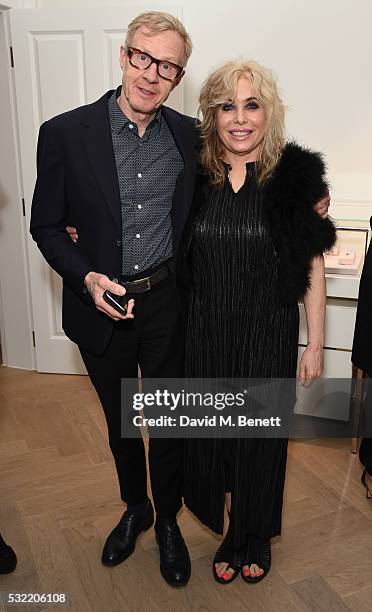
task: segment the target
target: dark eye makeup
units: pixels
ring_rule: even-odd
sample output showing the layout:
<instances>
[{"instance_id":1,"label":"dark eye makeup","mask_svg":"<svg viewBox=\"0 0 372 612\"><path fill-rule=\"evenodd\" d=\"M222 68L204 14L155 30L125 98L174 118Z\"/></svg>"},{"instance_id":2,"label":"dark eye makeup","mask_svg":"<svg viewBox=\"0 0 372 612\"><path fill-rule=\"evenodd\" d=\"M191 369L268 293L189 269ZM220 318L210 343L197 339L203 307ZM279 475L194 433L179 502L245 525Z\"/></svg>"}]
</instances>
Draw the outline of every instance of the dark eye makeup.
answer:
<instances>
[{"instance_id":1,"label":"dark eye makeup","mask_svg":"<svg viewBox=\"0 0 372 612\"><path fill-rule=\"evenodd\" d=\"M230 103L224 103L223 105L222 103L221 109L224 111L229 111L234 109L235 108L234 104Z\"/></svg>"},{"instance_id":2,"label":"dark eye makeup","mask_svg":"<svg viewBox=\"0 0 372 612\"><path fill-rule=\"evenodd\" d=\"M246 102L245 107L249 110L255 110L259 108L259 105L256 99L251 99ZM227 111L235 110L236 106L233 102L226 102L221 105L221 106L222 111L229 112Z\"/></svg>"}]
</instances>

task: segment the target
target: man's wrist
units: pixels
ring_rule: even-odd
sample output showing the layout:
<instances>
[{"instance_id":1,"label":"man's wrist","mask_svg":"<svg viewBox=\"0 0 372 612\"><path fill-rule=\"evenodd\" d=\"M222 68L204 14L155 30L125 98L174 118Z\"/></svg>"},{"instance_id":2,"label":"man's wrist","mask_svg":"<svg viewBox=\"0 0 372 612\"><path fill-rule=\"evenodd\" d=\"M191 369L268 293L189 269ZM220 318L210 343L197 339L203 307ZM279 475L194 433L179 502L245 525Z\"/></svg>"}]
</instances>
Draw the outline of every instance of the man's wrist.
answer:
<instances>
[{"instance_id":1,"label":"man's wrist","mask_svg":"<svg viewBox=\"0 0 372 612\"><path fill-rule=\"evenodd\" d=\"M89 275L93 274L91 270L90 272L88 272L84 278L82 291L84 295L88 293L88 291Z\"/></svg>"}]
</instances>

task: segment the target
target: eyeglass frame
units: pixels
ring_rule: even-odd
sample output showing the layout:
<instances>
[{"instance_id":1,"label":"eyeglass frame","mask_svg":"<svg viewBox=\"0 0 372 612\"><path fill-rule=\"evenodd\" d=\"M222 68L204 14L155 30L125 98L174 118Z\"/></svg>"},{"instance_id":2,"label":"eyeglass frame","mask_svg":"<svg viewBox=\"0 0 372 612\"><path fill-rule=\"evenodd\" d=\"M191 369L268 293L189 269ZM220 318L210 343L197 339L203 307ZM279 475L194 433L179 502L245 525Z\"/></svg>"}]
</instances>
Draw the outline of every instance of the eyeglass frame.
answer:
<instances>
[{"instance_id":1,"label":"eyeglass frame","mask_svg":"<svg viewBox=\"0 0 372 612\"><path fill-rule=\"evenodd\" d=\"M137 48L131 47L123 48L126 54L131 65L135 68L141 70L146 70L154 63L156 64L157 70L158 75L165 80L173 82L180 78L184 75L185 71L183 67L178 65L173 62L162 59L155 58L148 53L141 50ZM136 52L143 54L150 58L151 62L146 68L140 68L134 65L131 61L131 57L135 51ZM163 76L159 73L159 64L163 62L167 63L178 69L178 73L175 77L171 79Z\"/></svg>"}]
</instances>

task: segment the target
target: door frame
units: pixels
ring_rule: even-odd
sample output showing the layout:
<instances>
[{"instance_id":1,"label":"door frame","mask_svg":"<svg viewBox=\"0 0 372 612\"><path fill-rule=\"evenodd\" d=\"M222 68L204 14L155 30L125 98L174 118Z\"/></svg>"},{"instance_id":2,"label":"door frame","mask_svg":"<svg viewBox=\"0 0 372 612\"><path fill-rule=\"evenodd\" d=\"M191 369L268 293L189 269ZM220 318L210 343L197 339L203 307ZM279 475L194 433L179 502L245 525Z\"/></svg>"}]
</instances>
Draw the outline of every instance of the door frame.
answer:
<instances>
[{"instance_id":1,"label":"door frame","mask_svg":"<svg viewBox=\"0 0 372 612\"><path fill-rule=\"evenodd\" d=\"M3 365L24 369L36 370L36 358L33 339L33 318L30 287L30 275L28 261L26 218L23 214L23 192L20 162L19 141L14 76L14 69L11 65L10 54L11 40L9 10L6 6L0 4L0 30L1 38L0 51L1 55L0 86L3 93L1 105L1 121L3 129L2 149L1 156L5 154L8 162L2 175L0 167L0 275L0 332Z\"/></svg>"}]
</instances>

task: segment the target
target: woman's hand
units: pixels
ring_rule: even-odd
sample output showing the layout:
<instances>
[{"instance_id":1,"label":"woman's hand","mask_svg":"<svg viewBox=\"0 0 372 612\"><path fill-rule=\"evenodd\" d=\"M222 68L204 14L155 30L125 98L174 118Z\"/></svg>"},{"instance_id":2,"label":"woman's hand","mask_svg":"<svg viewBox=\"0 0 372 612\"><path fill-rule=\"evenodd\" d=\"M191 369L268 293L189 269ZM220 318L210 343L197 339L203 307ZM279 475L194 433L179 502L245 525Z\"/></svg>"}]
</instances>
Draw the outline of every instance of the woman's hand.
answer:
<instances>
[{"instance_id":1,"label":"woman's hand","mask_svg":"<svg viewBox=\"0 0 372 612\"><path fill-rule=\"evenodd\" d=\"M69 235L75 244L76 243L78 239L78 235L76 227L70 226L66 226L66 231Z\"/></svg>"},{"instance_id":2,"label":"woman's hand","mask_svg":"<svg viewBox=\"0 0 372 612\"><path fill-rule=\"evenodd\" d=\"M323 196L321 200L320 200L314 205L314 209L319 215L322 219L327 219L328 217L328 211L330 204L330 196L329 191L327 188Z\"/></svg>"},{"instance_id":3,"label":"woman's hand","mask_svg":"<svg viewBox=\"0 0 372 612\"><path fill-rule=\"evenodd\" d=\"M324 328L325 324L326 294L324 260L323 256L314 257L311 263L310 285L304 297L304 302L307 324L307 332L308 344L302 356L299 367L298 378L300 385L305 387L309 387L313 381L321 376L323 369L323 350L325 334Z\"/></svg>"},{"instance_id":4,"label":"woman's hand","mask_svg":"<svg viewBox=\"0 0 372 612\"><path fill-rule=\"evenodd\" d=\"M298 380L301 385L307 388L311 385L314 380L320 378L323 370L323 346L320 344L315 344L309 343L302 356L300 362L298 374Z\"/></svg>"}]
</instances>

